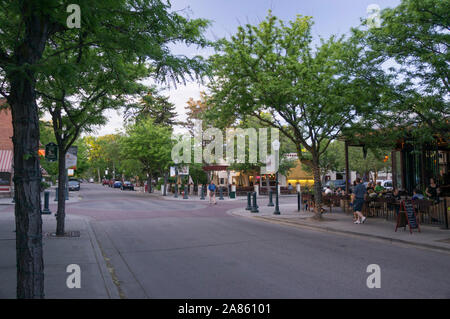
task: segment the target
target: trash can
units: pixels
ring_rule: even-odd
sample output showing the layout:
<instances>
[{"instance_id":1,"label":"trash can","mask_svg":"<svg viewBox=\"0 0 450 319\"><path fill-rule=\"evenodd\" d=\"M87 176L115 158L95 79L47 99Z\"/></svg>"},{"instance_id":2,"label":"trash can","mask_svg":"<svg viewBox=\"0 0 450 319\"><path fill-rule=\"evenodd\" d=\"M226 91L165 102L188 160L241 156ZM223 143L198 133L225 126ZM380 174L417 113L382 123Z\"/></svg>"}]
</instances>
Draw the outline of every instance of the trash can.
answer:
<instances>
[{"instance_id":1,"label":"trash can","mask_svg":"<svg viewBox=\"0 0 450 319\"><path fill-rule=\"evenodd\" d=\"M230 198L231 199L235 199L236 197L236 185L231 185Z\"/></svg>"}]
</instances>

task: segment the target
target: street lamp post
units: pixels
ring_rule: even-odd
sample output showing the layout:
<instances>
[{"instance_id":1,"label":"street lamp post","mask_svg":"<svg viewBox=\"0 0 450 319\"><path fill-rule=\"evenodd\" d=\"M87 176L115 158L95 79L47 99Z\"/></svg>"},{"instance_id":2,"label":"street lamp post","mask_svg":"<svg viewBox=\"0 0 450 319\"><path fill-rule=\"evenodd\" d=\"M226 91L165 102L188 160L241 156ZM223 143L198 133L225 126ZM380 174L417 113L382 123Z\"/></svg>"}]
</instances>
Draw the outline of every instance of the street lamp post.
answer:
<instances>
[{"instance_id":1,"label":"street lamp post","mask_svg":"<svg viewBox=\"0 0 450 319\"><path fill-rule=\"evenodd\" d=\"M280 215L279 204L279 189L278 184L279 186L278 169L278 160L279 154L280 142L277 140L275 140L272 144L272 146L275 152L275 159L276 179L276 194L275 209L274 214L276 215Z\"/></svg>"},{"instance_id":2,"label":"street lamp post","mask_svg":"<svg viewBox=\"0 0 450 319\"><path fill-rule=\"evenodd\" d=\"M178 198L178 169L176 164L175 166L175 175L176 179L175 184L175 192L174 197L177 198Z\"/></svg>"}]
</instances>

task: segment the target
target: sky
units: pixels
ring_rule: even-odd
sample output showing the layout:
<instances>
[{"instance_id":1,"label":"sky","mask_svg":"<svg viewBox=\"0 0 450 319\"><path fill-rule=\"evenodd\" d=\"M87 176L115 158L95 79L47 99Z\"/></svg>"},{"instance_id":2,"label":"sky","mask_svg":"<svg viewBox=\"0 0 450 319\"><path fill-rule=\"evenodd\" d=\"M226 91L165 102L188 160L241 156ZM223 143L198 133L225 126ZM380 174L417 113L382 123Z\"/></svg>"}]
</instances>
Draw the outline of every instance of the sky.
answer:
<instances>
[{"instance_id":1,"label":"sky","mask_svg":"<svg viewBox=\"0 0 450 319\"><path fill-rule=\"evenodd\" d=\"M268 10L272 10L272 14L285 22L295 19L298 14L305 16L312 16L314 23L312 31L314 42L318 43L320 38L327 38L333 35L340 35L348 33L351 27L358 27L362 18L368 17L367 9L369 5L376 4L382 9L389 7L394 7L400 4L401 0L171 0L172 8L180 14L190 18L203 18L211 21L211 25L206 32L206 37L212 41L224 37L228 38L237 31L238 26L248 24L258 24L267 16ZM168 96L170 101L175 104L179 120L185 120L185 106L190 97L196 100L200 98L200 93L206 87L194 82L190 82L185 85L181 84L174 88L173 86L169 89L162 87L164 94ZM121 114L114 111L106 112L109 120L108 124L96 130L95 135L99 136L114 133L123 129L123 119ZM207 57L213 53L211 49L200 50L195 47L186 47L182 45L175 45L171 47L173 53L189 56L200 55Z\"/></svg>"}]
</instances>

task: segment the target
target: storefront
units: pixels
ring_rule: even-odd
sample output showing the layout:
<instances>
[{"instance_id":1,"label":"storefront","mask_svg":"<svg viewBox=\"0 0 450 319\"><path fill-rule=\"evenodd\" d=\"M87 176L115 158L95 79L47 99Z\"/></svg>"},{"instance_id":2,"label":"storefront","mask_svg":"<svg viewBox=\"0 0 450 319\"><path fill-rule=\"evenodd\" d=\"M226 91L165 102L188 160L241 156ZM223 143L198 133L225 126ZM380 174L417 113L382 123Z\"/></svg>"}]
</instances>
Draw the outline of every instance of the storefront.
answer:
<instances>
[{"instance_id":1,"label":"storefront","mask_svg":"<svg viewBox=\"0 0 450 319\"><path fill-rule=\"evenodd\" d=\"M10 150L0 150L0 194L11 194L12 190L12 170L13 152Z\"/></svg>"}]
</instances>

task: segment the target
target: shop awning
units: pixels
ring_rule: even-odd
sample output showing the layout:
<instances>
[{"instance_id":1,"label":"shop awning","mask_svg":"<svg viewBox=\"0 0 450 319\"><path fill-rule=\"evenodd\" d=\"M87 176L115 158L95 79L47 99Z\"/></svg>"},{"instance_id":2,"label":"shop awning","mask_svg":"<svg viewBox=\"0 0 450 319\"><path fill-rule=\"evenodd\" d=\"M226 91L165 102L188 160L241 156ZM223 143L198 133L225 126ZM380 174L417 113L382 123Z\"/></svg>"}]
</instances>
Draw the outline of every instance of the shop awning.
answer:
<instances>
[{"instance_id":1,"label":"shop awning","mask_svg":"<svg viewBox=\"0 0 450 319\"><path fill-rule=\"evenodd\" d=\"M12 171L12 167L13 153L11 150L0 150L0 172L10 172Z\"/></svg>"}]
</instances>

